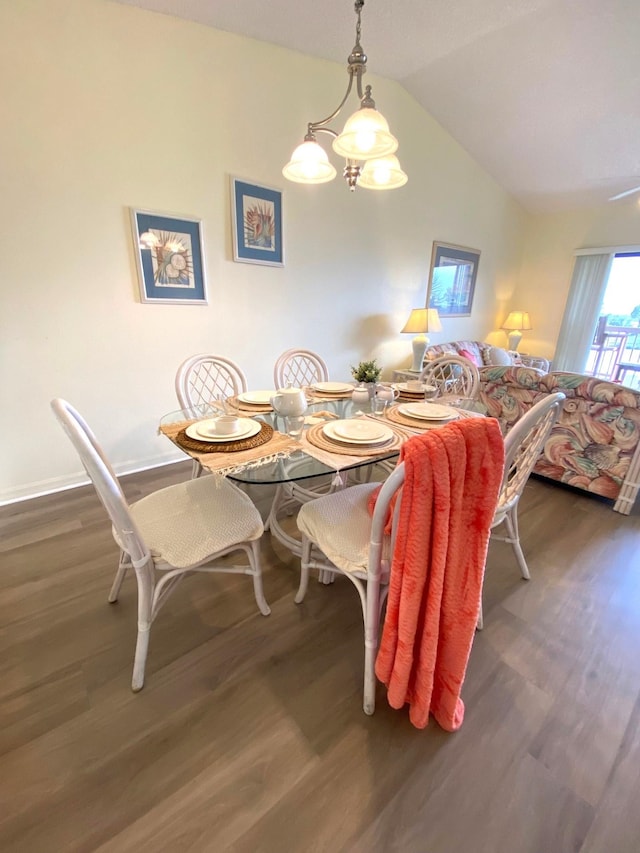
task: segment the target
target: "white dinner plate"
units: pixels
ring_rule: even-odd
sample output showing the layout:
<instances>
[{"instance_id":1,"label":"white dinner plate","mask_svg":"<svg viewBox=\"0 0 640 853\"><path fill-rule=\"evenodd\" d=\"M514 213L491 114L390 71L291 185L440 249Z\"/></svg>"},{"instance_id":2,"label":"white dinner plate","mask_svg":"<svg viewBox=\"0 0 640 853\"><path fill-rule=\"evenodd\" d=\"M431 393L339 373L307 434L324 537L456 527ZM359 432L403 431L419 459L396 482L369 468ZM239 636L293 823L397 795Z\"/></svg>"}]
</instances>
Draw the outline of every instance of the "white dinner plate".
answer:
<instances>
[{"instance_id":1,"label":"white dinner plate","mask_svg":"<svg viewBox=\"0 0 640 853\"><path fill-rule=\"evenodd\" d=\"M256 405L269 405L271 397L278 393L274 390L257 390L259 391L246 392L239 394L238 399L243 402Z\"/></svg>"},{"instance_id":2,"label":"white dinner plate","mask_svg":"<svg viewBox=\"0 0 640 853\"><path fill-rule=\"evenodd\" d=\"M425 402L419 403L411 403L401 404L398 408L399 412L410 417L427 420L450 420L458 417L458 412L449 407L441 405Z\"/></svg>"},{"instance_id":3,"label":"white dinner plate","mask_svg":"<svg viewBox=\"0 0 640 853\"><path fill-rule=\"evenodd\" d=\"M199 441L215 443L221 443L240 440L252 437L260 431L261 427L260 422L247 418L240 418L239 423L238 430L232 434L228 435L219 435L213 431L213 427L214 419L204 421L200 421L190 425L185 432L191 438Z\"/></svg>"},{"instance_id":4,"label":"white dinner plate","mask_svg":"<svg viewBox=\"0 0 640 853\"><path fill-rule=\"evenodd\" d=\"M382 424L374 421L363 418L356 419L347 419L335 421L333 427L336 434L346 439L353 440L374 440L384 438L388 428Z\"/></svg>"},{"instance_id":5,"label":"white dinner plate","mask_svg":"<svg viewBox=\"0 0 640 853\"><path fill-rule=\"evenodd\" d=\"M393 383L392 387L404 393L415 394L424 397L424 388L418 391L409 388L406 382L402 382L398 383Z\"/></svg>"},{"instance_id":6,"label":"white dinner plate","mask_svg":"<svg viewBox=\"0 0 640 853\"><path fill-rule=\"evenodd\" d=\"M367 445L374 445L388 442L393 436L393 430L383 425L361 419L351 419L342 421L328 422L323 428L323 433L332 440L343 443Z\"/></svg>"},{"instance_id":7,"label":"white dinner plate","mask_svg":"<svg viewBox=\"0 0 640 853\"><path fill-rule=\"evenodd\" d=\"M312 386L315 390L327 393L344 393L353 390L353 386L347 383L337 382L323 381L314 383Z\"/></svg>"}]
</instances>

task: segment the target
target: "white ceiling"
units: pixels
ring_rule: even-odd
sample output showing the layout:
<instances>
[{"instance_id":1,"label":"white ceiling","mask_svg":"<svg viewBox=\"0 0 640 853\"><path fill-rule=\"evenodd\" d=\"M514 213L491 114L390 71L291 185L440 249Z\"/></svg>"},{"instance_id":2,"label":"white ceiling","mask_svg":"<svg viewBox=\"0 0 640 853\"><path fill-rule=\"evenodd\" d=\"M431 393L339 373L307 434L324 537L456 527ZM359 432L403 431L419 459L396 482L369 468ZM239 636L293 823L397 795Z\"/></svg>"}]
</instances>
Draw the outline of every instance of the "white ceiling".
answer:
<instances>
[{"instance_id":1,"label":"white ceiling","mask_svg":"<svg viewBox=\"0 0 640 853\"><path fill-rule=\"evenodd\" d=\"M362 15L362 44L368 56L370 70L399 82L501 185L532 211L549 211L604 203L611 196L640 185L640 0L366 0ZM355 17L352 0L116 0L126 4L184 18L345 64L355 38Z\"/></svg>"}]
</instances>

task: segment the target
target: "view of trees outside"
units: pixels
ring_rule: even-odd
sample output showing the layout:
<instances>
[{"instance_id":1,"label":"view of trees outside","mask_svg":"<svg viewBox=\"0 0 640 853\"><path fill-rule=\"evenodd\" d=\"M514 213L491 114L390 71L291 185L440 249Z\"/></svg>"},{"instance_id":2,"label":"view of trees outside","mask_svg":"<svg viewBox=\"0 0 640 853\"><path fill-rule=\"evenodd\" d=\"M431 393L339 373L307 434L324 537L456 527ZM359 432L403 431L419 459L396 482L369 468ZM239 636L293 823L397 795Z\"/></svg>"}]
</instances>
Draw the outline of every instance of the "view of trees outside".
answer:
<instances>
[{"instance_id":1,"label":"view of trees outside","mask_svg":"<svg viewBox=\"0 0 640 853\"><path fill-rule=\"evenodd\" d=\"M609 315L608 325L640 325L640 256L615 257L614 258L600 314Z\"/></svg>"}]
</instances>

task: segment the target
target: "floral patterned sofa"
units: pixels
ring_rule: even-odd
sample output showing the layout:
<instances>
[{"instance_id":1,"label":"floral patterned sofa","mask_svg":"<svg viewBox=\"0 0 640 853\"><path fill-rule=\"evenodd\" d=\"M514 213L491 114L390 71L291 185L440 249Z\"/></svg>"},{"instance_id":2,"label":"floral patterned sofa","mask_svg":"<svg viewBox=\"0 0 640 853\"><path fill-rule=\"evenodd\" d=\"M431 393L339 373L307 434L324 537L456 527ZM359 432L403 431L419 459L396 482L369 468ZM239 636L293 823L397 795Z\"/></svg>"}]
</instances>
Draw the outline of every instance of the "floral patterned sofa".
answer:
<instances>
[{"instance_id":1,"label":"floral patterned sofa","mask_svg":"<svg viewBox=\"0 0 640 853\"><path fill-rule=\"evenodd\" d=\"M480 397L489 414L499 419L505 433L539 399L546 394L562 391L566 396L560 416L549 437L534 470L538 474L614 500L614 510L624 514L630 514L640 483L640 394L632 389L593 377L564 372L543 373L531 368L515 366L480 367Z\"/></svg>"},{"instance_id":2,"label":"floral patterned sofa","mask_svg":"<svg viewBox=\"0 0 640 853\"><path fill-rule=\"evenodd\" d=\"M470 357L478 367L492 365L491 350L501 352L509 359L510 363L535 368L547 373L550 366L548 359L512 351L502 350L487 343L478 341L455 341L428 346L426 350L423 364L441 355L448 353Z\"/></svg>"}]
</instances>

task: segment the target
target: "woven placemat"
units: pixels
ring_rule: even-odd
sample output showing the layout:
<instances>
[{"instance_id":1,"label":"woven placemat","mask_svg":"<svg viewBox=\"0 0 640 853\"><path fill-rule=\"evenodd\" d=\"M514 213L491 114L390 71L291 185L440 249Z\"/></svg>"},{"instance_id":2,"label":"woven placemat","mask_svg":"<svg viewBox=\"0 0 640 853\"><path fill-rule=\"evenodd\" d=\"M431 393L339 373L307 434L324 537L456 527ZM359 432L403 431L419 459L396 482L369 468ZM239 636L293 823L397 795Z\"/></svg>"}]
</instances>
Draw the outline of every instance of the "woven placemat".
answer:
<instances>
[{"instance_id":1,"label":"woven placemat","mask_svg":"<svg viewBox=\"0 0 640 853\"><path fill-rule=\"evenodd\" d=\"M386 419L394 423L414 429L431 429L442 426L461 416L460 413L452 409L452 418L445 420L436 420L428 421L424 419L412 418L399 412L397 405L387 408L385 415Z\"/></svg>"},{"instance_id":2,"label":"woven placemat","mask_svg":"<svg viewBox=\"0 0 640 853\"><path fill-rule=\"evenodd\" d=\"M226 442L209 442L191 439L186 433L186 428L181 430L175 435L173 440L179 445L185 449L199 453L210 453L214 452L221 453L236 452L249 450L262 445L269 441L272 438L274 431L272 426L262 422L260 432L249 438Z\"/></svg>"},{"instance_id":3,"label":"woven placemat","mask_svg":"<svg viewBox=\"0 0 640 853\"><path fill-rule=\"evenodd\" d=\"M406 401L416 402L420 402L424 401L424 393L422 392L413 393L400 391L398 397L398 399Z\"/></svg>"},{"instance_id":4,"label":"woven placemat","mask_svg":"<svg viewBox=\"0 0 640 853\"><path fill-rule=\"evenodd\" d=\"M234 409L244 412L250 412L255 414L262 413L271 412L273 411L272 407L269 403L263 404L252 404L246 403L238 398L238 396L230 396L227 401Z\"/></svg>"},{"instance_id":5,"label":"woven placemat","mask_svg":"<svg viewBox=\"0 0 640 853\"><path fill-rule=\"evenodd\" d=\"M393 427L389 426L393 433L393 437L388 441L382 444L370 445L353 444L333 441L323 433L324 424L319 424L311 427L305 433L306 440L319 449L348 456L374 456L398 449L407 438L406 434L394 431Z\"/></svg>"}]
</instances>

